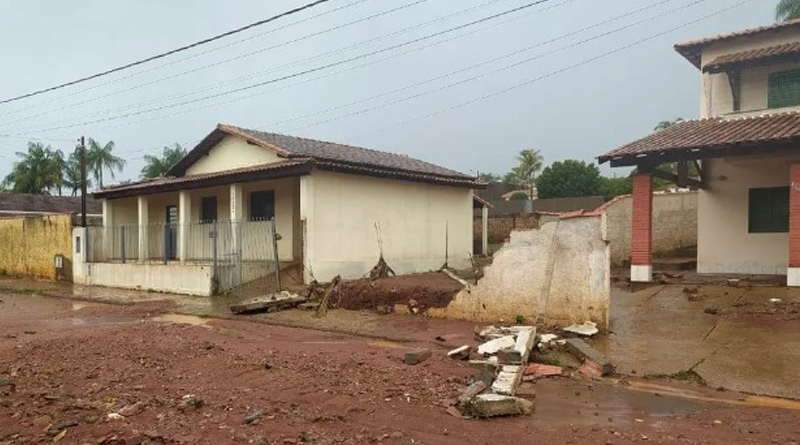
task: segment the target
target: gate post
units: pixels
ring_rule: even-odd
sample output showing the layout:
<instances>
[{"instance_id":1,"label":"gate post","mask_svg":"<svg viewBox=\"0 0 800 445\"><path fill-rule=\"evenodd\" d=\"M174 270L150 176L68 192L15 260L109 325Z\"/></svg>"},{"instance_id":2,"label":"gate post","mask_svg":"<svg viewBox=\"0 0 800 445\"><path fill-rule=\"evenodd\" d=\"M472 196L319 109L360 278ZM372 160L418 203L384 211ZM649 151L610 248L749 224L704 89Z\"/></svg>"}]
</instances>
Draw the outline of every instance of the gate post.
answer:
<instances>
[{"instance_id":1,"label":"gate post","mask_svg":"<svg viewBox=\"0 0 800 445\"><path fill-rule=\"evenodd\" d=\"M279 293L281 292L280 264L278 250L278 237L276 221L273 217L271 226L272 228L272 246L275 265L276 271L275 273L276 277L276 292Z\"/></svg>"}]
</instances>

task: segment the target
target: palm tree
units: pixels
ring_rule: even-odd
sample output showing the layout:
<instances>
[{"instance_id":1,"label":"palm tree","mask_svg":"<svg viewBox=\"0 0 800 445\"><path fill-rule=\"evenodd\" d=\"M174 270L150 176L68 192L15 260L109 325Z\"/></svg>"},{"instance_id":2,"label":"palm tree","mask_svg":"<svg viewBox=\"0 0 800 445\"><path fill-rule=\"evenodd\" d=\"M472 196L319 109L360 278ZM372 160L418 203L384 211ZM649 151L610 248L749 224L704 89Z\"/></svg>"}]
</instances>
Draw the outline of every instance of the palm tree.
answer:
<instances>
[{"instance_id":1,"label":"palm tree","mask_svg":"<svg viewBox=\"0 0 800 445\"><path fill-rule=\"evenodd\" d=\"M776 19L779 21L786 21L794 19L800 18L800 0L780 0L776 8Z\"/></svg>"},{"instance_id":2,"label":"palm tree","mask_svg":"<svg viewBox=\"0 0 800 445\"><path fill-rule=\"evenodd\" d=\"M517 158L519 165L516 169L516 174L525 179L526 184L530 189L530 197L533 198L533 190L535 183L536 174L542 169L543 163L543 158L539 150L529 149L524 149L519 152Z\"/></svg>"},{"instance_id":3,"label":"palm tree","mask_svg":"<svg viewBox=\"0 0 800 445\"><path fill-rule=\"evenodd\" d=\"M91 171L94 177L98 181L99 188L103 188L103 171L107 169L112 179L115 179L115 171L122 172L124 166L126 162L124 159L113 155L113 150L115 147L114 141L110 141L102 146L92 138L89 138L89 147L86 155L87 165L87 169Z\"/></svg>"},{"instance_id":4,"label":"palm tree","mask_svg":"<svg viewBox=\"0 0 800 445\"><path fill-rule=\"evenodd\" d=\"M79 152L77 150L70 154L64 166L63 172L64 186L71 190L71 196L77 196L78 192L81 188L81 179L82 181L80 158ZM91 186L91 182L87 177L87 188Z\"/></svg>"},{"instance_id":5,"label":"palm tree","mask_svg":"<svg viewBox=\"0 0 800 445\"><path fill-rule=\"evenodd\" d=\"M64 166L64 161L62 152L40 143L28 142L27 152L16 153L22 159L15 163L11 171L3 181L3 187L15 193L48 194L52 191L56 191L60 194L64 181L62 175L62 170Z\"/></svg>"},{"instance_id":6,"label":"palm tree","mask_svg":"<svg viewBox=\"0 0 800 445\"><path fill-rule=\"evenodd\" d=\"M150 179L162 176L181 159L186 155L187 150L177 143L173 147L165 146L163 148L161 156L145 155L144 158L146 163L141 172L141 177L144 179Z\"/></svg>"}]
</instances>

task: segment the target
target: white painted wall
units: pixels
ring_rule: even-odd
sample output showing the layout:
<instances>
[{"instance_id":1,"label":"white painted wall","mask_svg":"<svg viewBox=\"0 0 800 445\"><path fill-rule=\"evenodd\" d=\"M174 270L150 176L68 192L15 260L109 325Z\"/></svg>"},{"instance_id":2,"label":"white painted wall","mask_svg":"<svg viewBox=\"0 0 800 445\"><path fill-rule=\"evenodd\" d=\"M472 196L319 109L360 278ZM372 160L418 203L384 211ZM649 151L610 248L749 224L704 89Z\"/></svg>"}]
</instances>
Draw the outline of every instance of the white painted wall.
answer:
<instances>
[{"instance_id":1,"label":"white painted wall","mask_svg":"<svg viewBox=\"0 0 800 445\"><path fill-rule=\"evenodd\" d=\"M446 231L449 232L449 263L453 268L469 267L472 250L472 191L466 189L335 173L315 170L310 176L303 177L301 183L301 217L305 223L306 238L305 249L306 268L311 270L317 280L328 281L338 274L345 278L358 278L367 273L378 261L379 253L374 224L380 222L385 260L399 275L439 269L445 261Z\"/></svg>"},{"instance_id":2,"label":"white painted wall","mask_svg":"<svg viewBox=\"0 0 800 445\"><path fill-rule=\"evenodd\" d=\"M186 176L189 176L257 165L276 162L283 160L274 151L249 143L240 137L232 136L227 136L210 150L208 154L197 161L187 169Z\"/></svg>"},{"instance_id":3,"label":"white painted wall","mask_svg":"<svg viewBox=\"0 0 800 445\"><path fill-rule=\"evenodd\" d=\"M799 109L800 107L785 108L771 110L767 110L768 75L777 72L800 69L800 63L769 64L761 67L748 68L742 71L742 81L741 112L734 115L761 114L768 112L782 112ZM800 40L800 33L795 30L785 30L765 35L712 44L704 49L702 55L702 62L703 66L720 56L744 51L793 42ZM701 96L701 116L705 117L725 115L733 112L733 102L727 74L721 74L701 74L702 81Z\"/></svg>"},{"instance_id":4,"label":"white painted wall","mask_svg":"<svg viewBox=\"0 0 800 445\"><path fill-rule=\"evenodd\" d=\"M789 186L789 158L723 158L703 161L708 170L707 177L708 186L698 192L698 273L706 273L786 274L788 262L788 233L748 233L748 205L750 188Z\"/></svg>"}]
</instances>

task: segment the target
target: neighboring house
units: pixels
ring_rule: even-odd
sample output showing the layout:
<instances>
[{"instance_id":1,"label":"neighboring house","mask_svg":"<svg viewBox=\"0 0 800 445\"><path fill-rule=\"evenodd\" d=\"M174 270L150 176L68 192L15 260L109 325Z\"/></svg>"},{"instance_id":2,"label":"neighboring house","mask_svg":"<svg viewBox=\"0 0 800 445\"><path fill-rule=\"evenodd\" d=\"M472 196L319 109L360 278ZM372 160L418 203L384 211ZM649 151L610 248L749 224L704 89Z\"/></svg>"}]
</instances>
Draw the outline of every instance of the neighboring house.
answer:
<instances>
[{"instance_id":1,"label":"neighboring house","mask_svg":"<svg viewBox=\"0 0 800 445\"><path fill-rule=\"evenodd\" d=\"M698 189L698 273L788 274L788 285L800 286L800 19L768 26L720 35L677 45L675 49L701 72L701 119L681 122L598 157L601 162L610 162L612 167L636 166L640 174L634 177L633 192L632 262L631 275L634 281L650 281L652 276L652 177L659 177ZM658 166L670 162L677 162L677 175L655 170ZM689 178L689 165L694 165L700 173L699 178Z\"/></svg>"},{"instance_id":2,"label":"neighboring house","mask_svg":"<svg viewBox=\"0 0 800 445\"><path fill-rule=\"evenodd\" d=\"M0 193L0 218L27 216L36 216L66 214L80 214L81 210L81 198L32 194ZM92 216L100 216L101 212L101 202L87 197L87 215Z\"/></svg>"},{"instance_id":3,"label":"neighboring house","mask_svg":"<svg viewBox=\"0 0 800 445\"><path fill-rule=\"evenodd\" d=\"M277 242L278 257L283 264L303 264L304 282L329 280L338 274L345 278L361 278L377 263L381 249L388 264L399 274L436 270L446 263L455 268L468 267L472 253L473 189L484 186L471 177L407 156L327 142L219 125L167 173L167 177L104 189L94 195L103 201L103 227L89 237L86 259L89 266L76 272L76 282L151 289L207 295L217 288L224 291L265 275L267 269L258 265L274 261L271 246L273 220L280 238ZM227 269L233 270L231 279L221 275Z\"/></svg>"}]
</instances>

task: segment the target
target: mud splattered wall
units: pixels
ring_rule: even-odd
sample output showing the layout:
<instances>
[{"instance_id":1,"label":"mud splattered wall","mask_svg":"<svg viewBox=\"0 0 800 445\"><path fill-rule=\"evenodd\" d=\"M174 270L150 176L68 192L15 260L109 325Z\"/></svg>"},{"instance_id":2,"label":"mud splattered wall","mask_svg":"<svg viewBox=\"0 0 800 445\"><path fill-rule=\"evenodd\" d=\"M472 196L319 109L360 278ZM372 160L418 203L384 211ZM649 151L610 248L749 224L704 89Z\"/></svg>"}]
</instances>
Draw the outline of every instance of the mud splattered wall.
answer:
<instances>
[{"instance_id":1,"label":"mud splattered wall","mask_svg":"<svg viewBox=\"0 0 800 445\"><path fill-rule=\"evenodd\" d=\"M71 280L72 248L71 238L72 230L71 215L55 215L39 217L25 217L5 219L0 219L0 274L19 275L53 279L57 278L54 263L55 255L60 254L64 256L65 277Z\"/></svg>"}]
</instances>

